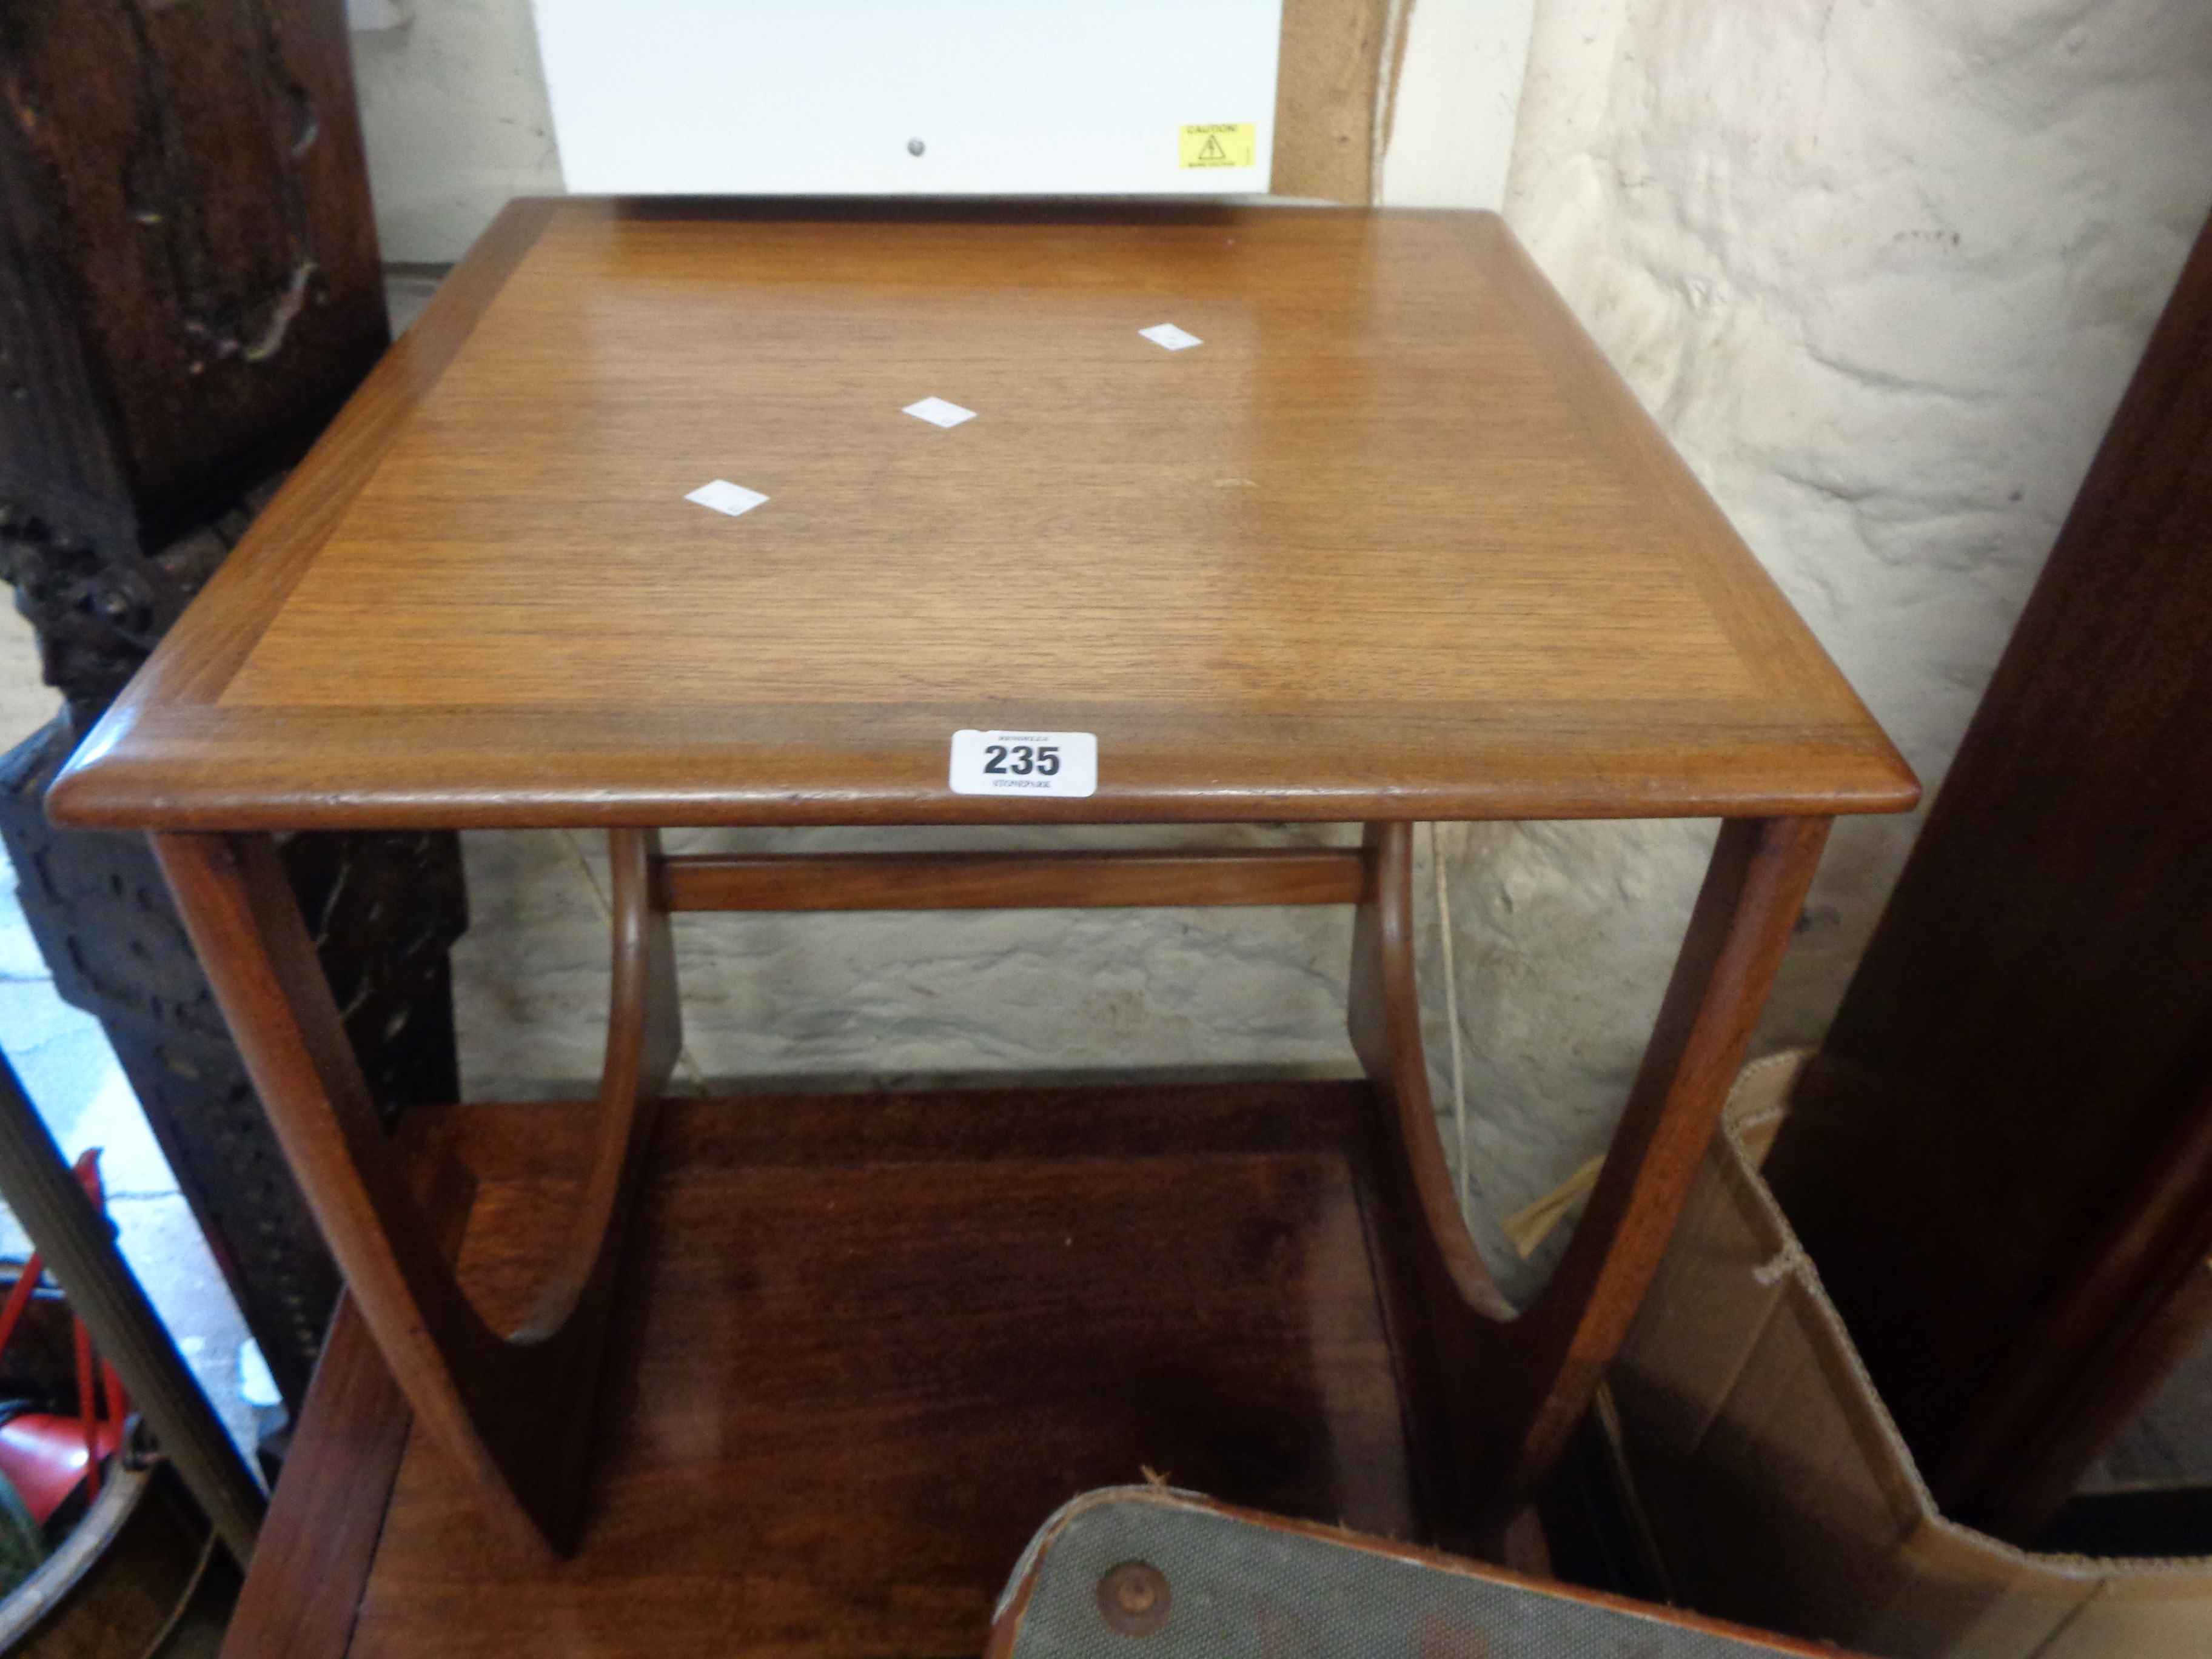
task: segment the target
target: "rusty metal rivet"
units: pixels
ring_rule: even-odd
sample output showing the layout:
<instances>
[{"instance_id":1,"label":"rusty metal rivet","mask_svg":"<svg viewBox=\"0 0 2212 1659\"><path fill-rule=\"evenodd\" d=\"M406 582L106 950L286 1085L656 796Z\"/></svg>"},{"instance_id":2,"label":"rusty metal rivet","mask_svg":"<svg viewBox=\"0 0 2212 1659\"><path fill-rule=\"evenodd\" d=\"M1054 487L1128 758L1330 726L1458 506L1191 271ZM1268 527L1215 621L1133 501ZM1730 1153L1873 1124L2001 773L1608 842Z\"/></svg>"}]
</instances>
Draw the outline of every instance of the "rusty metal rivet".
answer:
<instances>
[{"instance_id":1,"label":"rusty metal rivet","mask_svg":"<svg viewBox=\"0 0 2212 1659\"><path fill-rule=\"evenodd\" d=\"M1150 1635L1164 1627L1169 1620L1172 1598L1167 1577L1149 1563L1131 1560L1113 1567L1100 1580L1096 1595L1102 1613L1109 1627L1120 1633L1134 1636Z\"/></svg>"}]
</instances>

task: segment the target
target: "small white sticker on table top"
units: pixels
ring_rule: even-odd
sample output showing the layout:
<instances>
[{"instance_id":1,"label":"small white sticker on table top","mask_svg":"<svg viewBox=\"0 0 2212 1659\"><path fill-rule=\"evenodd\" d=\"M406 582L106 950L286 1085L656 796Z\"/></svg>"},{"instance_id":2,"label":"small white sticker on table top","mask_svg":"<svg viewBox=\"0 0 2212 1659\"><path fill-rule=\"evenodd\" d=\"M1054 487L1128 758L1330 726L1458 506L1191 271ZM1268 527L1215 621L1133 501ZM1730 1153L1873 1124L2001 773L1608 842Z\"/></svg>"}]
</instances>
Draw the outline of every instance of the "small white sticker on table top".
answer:
<instances>
[{"instance_id":1,"label":"small white sticker on table top","mask_svg":"<svg viewBox=\"0 0 2212 1659\"><path fill-rule=\"evenodd\" d=\"M952 735L948 784L957 793L1021 796L1088 797L1095 793L1097 784L1097 738L1090 732L961 729Z\"/></svg>"},{"instance_id":2,"label":"small white sticker on table top","mask_svg":"<svg viewBox=\"0 0 2212 1659\"><path fill-rule=\"evenodd\" d=\"M1163 323L1138 331L1142 337L1170 351L1178 351L1202 344L1201 339L1171 323Z\"/></svg>"},{"instance_id":3,"label":"small white sticker on table top","mask_svg":"<svg viewBox=\"0 0 2212 1659\"><path fill-rule=\"evenodd\" d=\"M768 496L726 480L717 479L688 494L684 499L731 516L738 516L768 502Z\"/></svg>"},{"instance_id":4,"label":"small white sticker on table top","mask_svg":"<svg viewBox=\"0 0 2212 1659\"><path fill-rule=\"evenodd\" d=\"M902 412L941 428L949 428L976 417L975 412L939 398L933 396L905 407Z\"/></svg>"}]
</instances>

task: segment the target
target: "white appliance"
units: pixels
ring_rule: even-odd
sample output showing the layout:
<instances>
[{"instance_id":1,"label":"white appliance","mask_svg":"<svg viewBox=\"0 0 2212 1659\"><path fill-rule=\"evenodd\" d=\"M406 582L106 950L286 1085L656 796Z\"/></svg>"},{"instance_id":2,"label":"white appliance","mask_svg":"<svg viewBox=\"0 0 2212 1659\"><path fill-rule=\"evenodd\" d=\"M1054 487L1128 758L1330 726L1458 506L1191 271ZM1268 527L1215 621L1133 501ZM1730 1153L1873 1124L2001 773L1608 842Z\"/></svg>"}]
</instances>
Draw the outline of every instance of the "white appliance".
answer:
<instances>
[{"instance_id":1,"label":"white appliance","mask_svg":"<svg viewBox=\"0 0 2212 1659\"><path fill-rule=\"evenodd\" d=\"M1218 194L1266 191L1269 184L1281 0L532 0L565 180L574 192L762 194Z\"/></svg>"}]
</instances>

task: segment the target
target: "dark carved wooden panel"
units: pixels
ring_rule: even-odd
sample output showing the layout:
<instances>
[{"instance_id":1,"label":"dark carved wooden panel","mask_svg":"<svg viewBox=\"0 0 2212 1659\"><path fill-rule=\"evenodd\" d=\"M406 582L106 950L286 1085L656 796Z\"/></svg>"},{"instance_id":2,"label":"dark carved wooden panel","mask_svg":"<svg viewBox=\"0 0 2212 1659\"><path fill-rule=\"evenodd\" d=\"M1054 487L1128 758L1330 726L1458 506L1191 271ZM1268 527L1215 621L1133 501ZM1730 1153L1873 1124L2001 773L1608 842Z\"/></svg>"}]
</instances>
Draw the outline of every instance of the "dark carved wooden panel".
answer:
<instances>
[{"instance_id":1,"label":"dark carved wooden panel","mask_svg":"<svg viewBox=\"0 0 2212 1659\"><path fill-rule=\"evenodd\" d=\"M41 635L46 672L81 726L112 696L222 558L276 471L301 453L389 340L341 6L337 0L98 0L97 4L0 6L0 568Z\"/></svg>"},{"instance_id":2,"label":"dark carved wooden panel","mask_svg":"<svg viewBox=\"0 0 2212 1659\"><path fill-rule=\"evenodd\" d=\"M297 1402L331 1310L338 1279L276 1146L148 851L138 838L52 832L42 817L45 781L226 556L279 481L388 343L387 324L340 0L82 0L82 3L0 3L0 569L38 633L46 679L64 695L66 716L0 760L0 824L34 932L64 997L99 1016L283 1393ZM284 857L367 1073L386 1107L453 1099L458 1091L447 950L466 921L458 844L451 836L295 836Z\"/></svg>"},{"instance_id":3,"label":"dark carved wooden panel","mask_svg":"<svg viewBox=\"0 0 2212 1659\"><path fill-rule=\"evenodd\" d=\"M121 689L195 593L212 575L280 480L270 480L213 518L144 555L137 553L135 532L125 531L109 539L70 535L35 515L0 508L0 576L15 586L17 606L36 628L44 678L64 695L75 728L84 731Z\"/></svg>"},{"instance_id":4,"label":"dark carved wooden panel","mask_svg":"<svg viewBox=\"0 0 2212 1659\"><path fill-rule=\"evenodd\" d=\"M155 543L287 460L363 374L387 339L342 8L335 0L94 0L83 4L0 7L0 170L15 284L29 291L0 331L24 355L0 421L11 495L72 534L114 534L106 513L119 490Z\"/></svg>"},{"instance_id":5,"label":"dark carved wooden panel","mask_svg":"<svg viewBox=\"0 0 2212 1659\"><path fill-rule=\"evenodd\" d=\"M1973 1519L2026 1531L2059 1499L2127 1404L2153 1382L2144 1334L2165 1328L2164 1308L2212 1245L2212 226L2207 226L2118 411L1766 1168L1893 1412L1944 1500Z\"/></svg>"}]
</instances>

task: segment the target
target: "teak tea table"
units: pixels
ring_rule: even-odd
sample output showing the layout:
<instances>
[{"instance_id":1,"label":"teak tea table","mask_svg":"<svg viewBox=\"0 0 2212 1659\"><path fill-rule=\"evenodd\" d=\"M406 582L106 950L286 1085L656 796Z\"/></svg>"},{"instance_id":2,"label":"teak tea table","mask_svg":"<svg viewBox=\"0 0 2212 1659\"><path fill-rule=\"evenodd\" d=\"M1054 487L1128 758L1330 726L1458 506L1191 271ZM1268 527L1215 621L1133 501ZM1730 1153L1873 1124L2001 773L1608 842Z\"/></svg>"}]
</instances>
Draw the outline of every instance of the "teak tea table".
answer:
<instances>
[{"instance_id":1,"label":"teak tea table","mask_svg":"<svg viewBox=\"0 0 2212 1659\"><path fill-rule=\"evenodd\" d=\"M1833 815L1909 806L1915 780L1796 616L1498 220L1464 212L526 202L510 207L373 374L53 787L58 822L146 830L366 1329L419 1425L380 1522L374 1364L352 1337L295 1455L328 1490L280 1498L251 1596L336 1599L353 1652L629 1652L650 1606L653 1652L971 1650L1021 1538L1060 1500L1151 1463L1228 1500L1447 1542L1478 1536L1544 1475L1638 1306L1768 988ZM672 911L1276 904L1356 906L1349 1025L1366 1083L658 1103L678 1046ZM1711 864L1599 1187L1540 1298L1517 1315L1495 1289L1454 1204L1419 1039L1409 882L1415 821L1665 816L1721 819ZM272 848L288 830L434 826L604 828L613 866L614 995L596 1109L459 1107L425 1129L477 1183L457 1273L410 1164L383 1132ZM665 857L656 826L1218 824L1364 823L1362 846ZM990 793L951 787L960 730L1090 734L1095 792ZM686 499L716 479L768 498L738 516ZM944 428L904 411L935 397L975 414ZM1202 343L1170 350L1139 331L1166 322Z\"/></svg>"}]
</instances>

